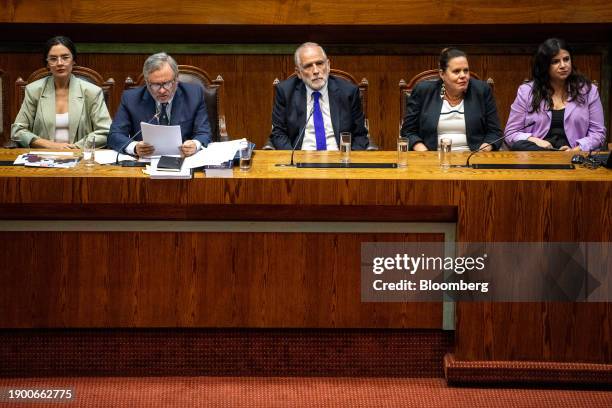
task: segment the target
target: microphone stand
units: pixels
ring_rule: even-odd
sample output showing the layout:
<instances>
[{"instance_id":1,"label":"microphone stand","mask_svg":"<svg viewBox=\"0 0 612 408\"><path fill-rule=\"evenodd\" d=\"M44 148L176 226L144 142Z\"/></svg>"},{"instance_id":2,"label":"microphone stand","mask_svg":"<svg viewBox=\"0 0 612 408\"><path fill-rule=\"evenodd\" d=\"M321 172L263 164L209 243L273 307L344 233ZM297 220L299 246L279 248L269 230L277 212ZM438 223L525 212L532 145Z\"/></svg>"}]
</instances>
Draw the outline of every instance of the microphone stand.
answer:
<instances>
[{"instance_id":1,"label":"microphone stand","mask_svg":"<svg viewBox=\"0 0 612 408\"><path fill-rule=\"evenodd\" d=\"M488 147L489 146L484 146L472 152L471 153L468 157L466 161L466 164L462 166L462 164L456 167L469 168L474 166L470 165L470 160L473 155L482 151ZM523 130L535 124L535 120L516 130L515 131L515 132ZM498 138L488 145L492 146L499 141L504 140L505 140L506 136L505 134L501 136L503 137Z\"/></svg>"},{"instance_id":2,"label":"microphone stand","mask_svg":"<svg viewBox=\"0 0 612 408\"><path fill-rule=\"evenodd\" d=\"M304 125L301 130L292 149L291 158L291 160L289 164L281 163L276 164L277 167L295 167L294 160L294 156L297 145L298 145L303 137L304 137L306 128L309 121L314 111L314 103L313 106L306 120Z\"/></svg>"},{"instance_id":3,"label":"microphone stand","mask_svg":"<svg viewBox=\"0 0 612 408\"><path fill-rule=\"evenodd\" d=\"M142 126L141 129L129 138L127 142L118 150L116 158L115 165L119 165L119 161L118 160L119 156L128 146L136 137L142 133ZM159 119L160 113L161 112L156 112L151 119L150 119L145 123L151 123L154 119Z\"/></svg>"}]
</instances>

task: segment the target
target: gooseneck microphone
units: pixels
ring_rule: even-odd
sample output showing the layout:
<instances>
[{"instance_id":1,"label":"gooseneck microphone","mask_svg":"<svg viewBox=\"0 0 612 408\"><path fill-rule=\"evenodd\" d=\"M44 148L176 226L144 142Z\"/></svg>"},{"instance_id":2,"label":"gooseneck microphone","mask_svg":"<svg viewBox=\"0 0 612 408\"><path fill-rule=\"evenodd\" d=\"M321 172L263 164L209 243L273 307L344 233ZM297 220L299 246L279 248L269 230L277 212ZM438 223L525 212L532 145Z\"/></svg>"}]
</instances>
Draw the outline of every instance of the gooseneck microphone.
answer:
<instances>
[{"instance_id":1,"label":"gooseneck microphone","mask_svg":"<svg viewBox=\"0 0 612 408\"><path fill-rule=\"evenodd\" d=\"M472 156L482 151L488 147L489 146L484 146L472 152L467 158L465 166L458 166L461 167L467 167L467 168L471 167L469 162ZM535 124L535 120L531 122L518 129L512 131L515 132L521 131ZM504 140L506 137L505 133L502 137L498 138L492 142L487 145L492 146L499 141Z\"/></svg>"},{"instance_id":2,"label":"gooseneck microphone","mask_svg":"<svg viewBox=\"0 0 612 408\"><path fill-rule=\"evenodd\" d=\"M136 137L142 133L142 126L141 129L131 136L125 144L118 150L115 163L117 165L119 164L118 160L119 156L128 146ZM146 122L148 124L157 119L158 120L161 113L159 110Z\"/></svg>"},{"instance_id":3,"label":"gooseneck microphone","mask_svg":"<svg viewBox=\"0 0 612 408\"><path fill-rule=\"evenodd\" d=\"M313 106L304 124L299 133L295 143L292 148L291 159L290 163L289 164L285 164L281 163L275 165L281 167L293 167L295 166L294 161L294 156L297 145L299 144L305 133L307 125L314 112L314 103Z\"/></svg>"}]
</instances>

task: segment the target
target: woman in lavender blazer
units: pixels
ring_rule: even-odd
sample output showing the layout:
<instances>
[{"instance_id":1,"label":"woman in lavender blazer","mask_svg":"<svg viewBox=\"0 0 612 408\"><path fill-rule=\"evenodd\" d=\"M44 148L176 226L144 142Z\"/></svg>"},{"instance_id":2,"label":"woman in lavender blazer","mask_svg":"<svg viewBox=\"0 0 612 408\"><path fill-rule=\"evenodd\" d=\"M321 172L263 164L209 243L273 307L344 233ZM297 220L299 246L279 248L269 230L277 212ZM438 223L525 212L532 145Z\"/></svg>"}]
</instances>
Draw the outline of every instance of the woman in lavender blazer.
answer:
<instances>
[{"instance_id":1,"label":"woman in lavender blazer","mask_svg":"<svg viewBox=\"0 0 612 408\"><path fill-rule=\"evenodd\" d=\"M553 38L547 40L540 45L535 56L532 81L519 87L516 99L513 103L505 132L506 141L511 145L512 150L556 150L592 151L601 148L605 142L605 131L603 110L597 88L572 65L571 54L565 41Z\"/></svg>"}]
</instances>

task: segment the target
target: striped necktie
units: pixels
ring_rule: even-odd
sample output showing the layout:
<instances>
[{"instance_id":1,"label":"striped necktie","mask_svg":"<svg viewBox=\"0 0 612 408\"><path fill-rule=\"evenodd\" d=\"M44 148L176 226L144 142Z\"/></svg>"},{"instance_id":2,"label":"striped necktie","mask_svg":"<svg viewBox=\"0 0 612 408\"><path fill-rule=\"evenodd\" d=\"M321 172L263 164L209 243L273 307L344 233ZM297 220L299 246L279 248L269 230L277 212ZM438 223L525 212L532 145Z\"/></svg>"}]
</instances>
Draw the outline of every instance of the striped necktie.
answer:
<instances>
[{"instance_id":1,"label":"striped necktie","mask_svg":"<svg viewBox=\"0 0 612 408\"><path fill-rule=\"evenodd\" d=\"M169 125L169 121L167 113L167 107L168 103L161 103L161 108L160 106L161 113L160 111L159 125Z\"/></svg>"}]
</instances>

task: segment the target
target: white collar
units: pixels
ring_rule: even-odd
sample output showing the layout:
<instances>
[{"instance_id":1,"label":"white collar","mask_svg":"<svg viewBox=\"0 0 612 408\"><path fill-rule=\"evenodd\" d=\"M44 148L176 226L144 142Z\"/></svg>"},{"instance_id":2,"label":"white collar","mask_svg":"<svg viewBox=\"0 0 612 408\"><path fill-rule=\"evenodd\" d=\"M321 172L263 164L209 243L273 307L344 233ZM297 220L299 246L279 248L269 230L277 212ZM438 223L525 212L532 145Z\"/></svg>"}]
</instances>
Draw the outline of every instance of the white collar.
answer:
<instances>
[{"instance_id":1,"label":"white collar","mask_svg":"<svg viewBox=\"0 0 612 408\"><path fill-rule=\"evenodd\" d=\"M317 91L321 94L321 99L327 99L328 93L328 81L324 86L324 87ZM307 92L307 99L309 102L312 98L312 93L316 91L314 90L307 85L305 84Z\"/></svg>"}]
</instances>

